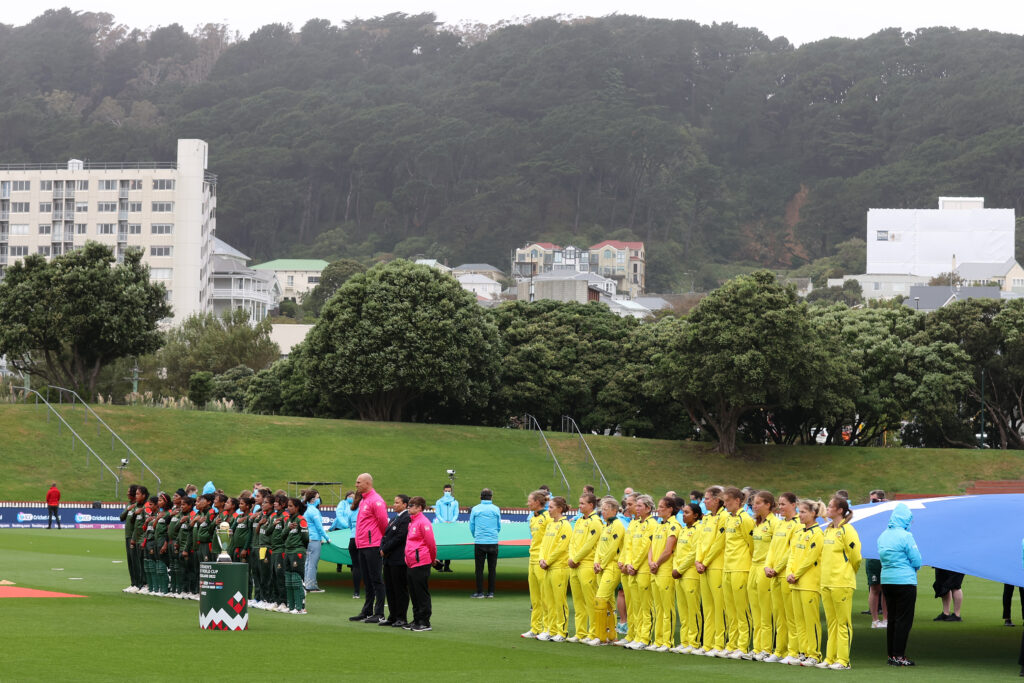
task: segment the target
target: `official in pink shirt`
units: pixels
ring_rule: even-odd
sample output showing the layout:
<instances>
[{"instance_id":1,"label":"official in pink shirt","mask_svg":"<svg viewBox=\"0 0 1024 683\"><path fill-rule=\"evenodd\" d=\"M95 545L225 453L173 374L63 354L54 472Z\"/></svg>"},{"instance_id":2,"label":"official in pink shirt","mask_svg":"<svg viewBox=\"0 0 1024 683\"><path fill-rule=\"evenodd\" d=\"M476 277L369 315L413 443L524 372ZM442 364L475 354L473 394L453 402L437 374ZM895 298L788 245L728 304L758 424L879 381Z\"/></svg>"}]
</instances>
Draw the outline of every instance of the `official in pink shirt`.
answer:
<instances>
[{"instance_id":1,"label":"official in pink shirt","mask_svg":"<svg viewBox=\"0 0 1024 683\"><path fill-rule=\"evenodd\" d=\"M356 495L359 499L359 509L355 531L355 541L358 557L352 559L359 564L362 578L366 586L366 597L361 612L349 620L375 624L385 621L384 611L385 593L382 574L382 561L380 553L380 544L388 523L387 507L383 499L373 488L373 477L366 472L356 477Z\"/></svg>"},{"instance_id":2,"label":"official in pink shirt","mask_svg":"<svg viewBox=\"0 0 1024 683\"><path fill-rule=\"evenodd\" d=\"M413 631L432 631L430 622L431 614L431 599L428 586L431 566L437 555L437 549L432 525L423 513L426 503L423 497L415 496L409 500L408 510L410 518L405 550L405 559L408 567L407 578L413 614L413 623L403 627Z\"/></svg>"}]
</instances>

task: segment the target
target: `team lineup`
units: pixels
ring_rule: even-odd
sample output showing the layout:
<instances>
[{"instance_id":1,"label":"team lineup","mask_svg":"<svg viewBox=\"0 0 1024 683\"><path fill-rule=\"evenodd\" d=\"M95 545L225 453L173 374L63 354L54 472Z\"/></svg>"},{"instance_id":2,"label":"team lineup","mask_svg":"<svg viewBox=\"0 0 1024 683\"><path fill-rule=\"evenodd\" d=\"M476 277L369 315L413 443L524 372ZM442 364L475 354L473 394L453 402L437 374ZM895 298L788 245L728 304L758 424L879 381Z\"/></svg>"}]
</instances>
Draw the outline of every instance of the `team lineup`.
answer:
<instances>
[{"instance_id":1,"label":"team lineup","mask_svg":"<svg viewBox=\"0 0 1024 683\"><path fill-rule=\"evenodd\" d=\"M578 642L592 646L617 645L630 649L691 654L845 670L850 668L852 601L862 550L847 499L835 495L827 507L819 501L799 501L793 493L757 492L750 501L750 513L744 509L745 494L736 487L706 489L702 505L669 495L656 502L648 495L629 494L621 503L611 496L598 501L592 493L583 493L574 526L564 518L569 506L563 497L548 498L544 490L529 495L531 541L529 583L531 606L530 629L521 636L550 642ZM620 589L626 605L626 633L617 633L616 600ZM571 593L575 617L575 635L568 637L567 587ZM827 623L827 651L822 654L819 609L823 604ZM817 523L819 517L831 520L824 532Z\"/></svg>"}]
</instances>

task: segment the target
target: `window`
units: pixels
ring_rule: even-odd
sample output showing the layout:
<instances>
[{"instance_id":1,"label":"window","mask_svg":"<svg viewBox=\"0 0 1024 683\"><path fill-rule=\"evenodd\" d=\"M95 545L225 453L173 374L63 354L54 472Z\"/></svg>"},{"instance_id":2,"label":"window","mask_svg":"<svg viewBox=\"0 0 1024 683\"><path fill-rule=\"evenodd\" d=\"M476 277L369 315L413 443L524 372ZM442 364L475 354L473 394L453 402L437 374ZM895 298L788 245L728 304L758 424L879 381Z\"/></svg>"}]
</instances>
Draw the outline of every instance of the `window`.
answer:
<instances>
[{"instance_id":1,"label":"window","mask_svg":"<svg viewBox=\"0 0 1024 683\"><path fill-rule=\"evenodd\" d=\"M11 224L10 227L10 231L9 231L11 235L29 235L29 224Z\"/></svg>"},{"instance_id":2,"label":"window","mask_svg":"<svg viewBox=\"0 0 1024 683\"><path fill-rule=\"evenodd\" d=\"M142 212L142 202L129 202L128 207L129 212Z\"/></svg>"},{"instance_id":3,"label":"window","mask_svg":"<svg viewBox=\"0 0 1024 683\"><path fill-rule=\"evenodd\" d=\"M115 234L116 224L110 223L102 223L97 225L97 235L110 235Z\"/></svg>"},{"instance_id":4,"label":"window","mask_svg":"<svg viewBox=\"0 0 1024 683\"><path fill-rule=\"evenodd\" d=\"M12 245L9 249L10 249L10 256L15 257L24 256L28 256L28 246L16 246Z\"/></svg>"},{"instance_id":5,"label":"window","mask_svg":"<svg viewBox=\"0 0 1024 683\"><path fill-rule=\"evenodd\" d=\"M88 213L88 202L75 202L75 211L78 213Z\"/></svg>"},{"instance_id":6,"label":"window","mask_svg":"<svg viewBox=\"0 0 1024 683\"><path fill-rule=\"evenodd\" d=\"M886 230L877 230L876 233L876 241L889 241L889 232Z\"/></svg>"},{"instance_id":7,"label":"window","mask_svg":"<svg viewBox=\"0 0 1024 683\"><path fill-rule=\"evenodd\" d=\"M150 280L170 280L172 277L173 269L169 268L152 268L150 271Z\"/></svg>"},{"instance_id":8,"label":"window","mask_svg":"<svg viewBox=\"0 0 1024 683\"><path fill-rule=\"evenodd\" d=\"M137 235L141 234L141 224L128 224L128 233L130 234Z\"/></svg>"},{"instance_id":9,"label":"window","mask_svg":"<svg viewBox=\"0 0 1024 683\"><path fill-rule=\"evenodd\" d=\"M40 183L40 191L53 191L53 180L41 180Z\"/></svg>"},{"instance_id":10,"label":"window","mask_svg":"<svg viewBox=\"0 0 1024 683\"><path fill-rule=\"evenodd\" d=\"M117 202L97 202L97 212L117 212Z\"/></svg>"},{"instance_id":11,"label":"window","mask_svg":"<svg viewBox=\"0 0 1024 683\"><path fill-rule=\"evenodd\" d=\"M77 189L83 191L87 191L89 188L89 180L77 180Z\"/></svg>"},{"instance_id":12,"label":"window","mask_svg":"<svg viewBox=\"0 0 1024 683\"><path fill-rule=\"evenodd\" d=\"M87 224L83 223L76 223L75 226L75 233L81 235L87 234Z\"/></svg>"},{"instance_id":13,"label":"window","mask_svg":"<svg viewBox=\"0 0 1024 683\"><path fill-rule=\"evenodd\" d=\"M1013 278L1012 281L1012 286L1015 287L1020 287L1024 286L1024 278Z\"/></svg>"},{"instance_id":14,"label":"window","mask_svg":"<svg viewBox=\"0 0 1024 683\"><path fill-rule=\"evenodd\" d=\"M873 283L873 291L877 291L881 290L881 283L877 281Z\"/></svg>"},{"instance_id":15,"label":"window","mask_svg":"<svg viewBox=\"0 0 1024 683\"><path fill-rule=\"evenodd\" d=\"M38 247L37 253L44 256L50 256L51 249L49 245L44 245Z\"/></svg>"},{"instance_id":16,"label":"window","mask_svg":"<svg viewBox=\"0 0 1024 683\"><path fill-rule=\"evenodd\" d=\"M48 213L52 212L52 202L40 202L39 207L39 212L44 213Z\"/></svg>"},{"instance_id":17,"label":"window","mask_svg":"<svg viewBox=\"0 0 1024 683\"><path fill-rule=\"evenodd\" d=\"M142 179L129 180L129 190L142 190Z\"/></svg>"},{"instance_id":18,"label":"window","mask_svg":"<svg viewBox=\"0 0 1024 683\"><path fill-rule=\"evenodd\" d=\"M168 257L172 256L172 246L150 246L150 257Z\"/></svg>"},{"instance_id":19,"label":"window","mask_svg":"<svg viewBox=\"0 0 1024 683\"><path fill-rule=\"evenodd\" d=\"M29 181L12 181L11 186L11 191L30 191L31 182Z\"/></svg>"},{"instance_id":20,"label":"window","mask_svg":"<svg viewBox=\"0 0 1024 683\"><path fill-rule=\"evenodd\" d=\"M625 263L626 252L624 251L618 251L616 257L616 262L622 264L620 263Z\"/></svg>"},{"instance_id":21,"label":"window","mask_svg":"<svg viewBox=\"0 0 1024 683\"><path fill-rule=\"evenodd\" d=\"M30 208L30 202L12 202L10 205L10 211L13 213L25 213L29 212Z\"/></svg>"},{"instance_id":22,"label":"window","mask_svg":"<svg viewBox=\"0 0 1024 683\"><path fill-rule=\"evenodd\" d=\"M98 189L102 191L111 190L118 190L118 180L100 180Z\"/></svg>"},{"instance_id":23,"label":"window","mask_svg":"<svg viewBox=\"0 0 1024 683\"><path fill-rule=\"evenodd\" d=\"M154 179L152 190L175 190L175 179Z\"/></svg>"},{"instance_id":24,"label":"window","mask_svg":"<svg viewBox=\"0 0 1024 683\"><path fill-rule=\"evenodd\" d=\"M46 235L51 234L51 224L38 224L38 234L42 235Z\"/></svg>"},{"instance_id":25,"label":"window","mask_svg":"<svg viewBox=\"0 0 1024 683\"><path fill-rule=\"evenodd\" d=\"M152 202L152 212L173 212L174 208L174 202Z\"/></svg>"},{"instance_id":26,"label":"window","mask_svg":"<svg viewBox=\"0 0 1024 683\"><path fill-rule=\"evenodd\" d=\"M289 286L293 286L294 284L294 276L292 275L288 275L287 278L287 285Z\"/></svg>"},{"instance_id":27,"label":"window","mask_svg":"<svg viewBox=\"0 0 1024 683\"><path fill-rule=\"evenodd\" d=\"M151 234L157 234L166 235L173 234L173 224L151 224Z\"/></svg>"},{"instance_id":28,"label":"window","mask_svg":"<svg viewBox=\"0 0 1024 683\"><path fill-rule=\"evenodd\" d=\"M610 261L613 257L612 251L610 250L605 250L604 254L604 258Z\"/></svg>"},{"instance_id":29,"label":"window","mask_svg":"<svg viewBox=\"0 0 1024 683\"><path fill-rule=\"evenodd\" d=\"M320 276L309 276L308 279L308 283L311 284L319 284L320 280Z\"/></svg>"},{"instance_id":30,"label":"window","mask_svg":"<svg viewBox=\"0 0 1024 683\"><path fill-rule=\"evenodd\" d=\"M62 251L62 246L60 243L52 245L52 255L57 256L61 255ZM74 248L69 246L68 253L70 253Z\"/></svg>"}]
</instances>

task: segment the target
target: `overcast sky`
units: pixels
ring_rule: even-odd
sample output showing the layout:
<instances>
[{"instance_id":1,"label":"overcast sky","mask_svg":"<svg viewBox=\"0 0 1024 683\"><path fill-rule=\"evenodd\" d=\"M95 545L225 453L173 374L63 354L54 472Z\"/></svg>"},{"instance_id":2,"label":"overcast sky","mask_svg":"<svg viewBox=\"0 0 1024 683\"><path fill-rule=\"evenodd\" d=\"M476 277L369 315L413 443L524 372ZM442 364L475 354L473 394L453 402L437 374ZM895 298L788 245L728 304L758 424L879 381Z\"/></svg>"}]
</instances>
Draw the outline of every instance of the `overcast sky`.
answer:
<instances>
[{"instance_id":1,"label":"overcast sky","mask_svg":"<svg viewBox=\"0 0 1024 683\"><path fill-rule=\"evenodd\" d=\"M962 29L980 28L1024 35L1024 4L1018 0L955 2L944 0L863 0L843 3L802 0L637 0L519 0L514 3L488 3L466 0L365 0L357 5L329 0L295 0L273 3L244 0L179 0L163 2L140 0L71 0L51 6L113 13L117 22L137 28L151 28L178 22L188 30L206 23L224 23L246 35L262 25L275 22L289 23L298 28L310 18L326 18L336 25L355 17L367 18L398 11L409 13L434 11L442 22L456 24L466 21L492 24L501 20L555 15L602 16L618 12L654 17L692 19L701 23L728 22L757 27L771 37L784 36L797 45L832 36L863 37L892 26L908 30L931 26L954 26ZM44 3L6 1L0 12L0 23L22 25L43 12Z\"/></svg>"}]
</instances>

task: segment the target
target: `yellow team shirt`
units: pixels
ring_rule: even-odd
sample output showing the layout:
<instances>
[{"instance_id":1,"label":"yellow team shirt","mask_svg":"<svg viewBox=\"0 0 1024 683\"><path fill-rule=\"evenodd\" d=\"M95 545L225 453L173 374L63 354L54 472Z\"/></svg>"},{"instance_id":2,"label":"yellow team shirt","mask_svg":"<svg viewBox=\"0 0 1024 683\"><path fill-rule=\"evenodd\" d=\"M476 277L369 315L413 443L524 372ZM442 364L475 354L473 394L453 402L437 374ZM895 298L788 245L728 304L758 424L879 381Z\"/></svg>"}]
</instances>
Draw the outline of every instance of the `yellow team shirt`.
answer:
<instances>
[{"instance_id":1,"label":"yellow team shirt","mask_svg":"<svg viewBox=\"0 0 1024 683\"><path fill-rule=\"evenodd\" d=\"M693 527L683 528L679 533L673 559L673 569L685 579L698 579L699 575L695 566L697 543L700 538L700 528L699 523Z\"/></svg>"},{"instance_id":2,"label":"yellow team shirt","mask_svg":"<svg viewBox=\"0 0 1024 683\"><path fill-rule=\"evenodd\" d=\"M725 541L724 528L724 514L726 514L724 507L720 507L716 513L706 515L701 519L700 533L701 539L698 545L697 556L697 561L703 563L707 568L720 570L724 568L724 545Z\"/></svg>"},{"instance_id":3,"label":"yellow team shirt","mask_svg":"<svg viewBox=\"0 0 1024 683\"><path fill-rule=\"evenodd\" d=\"M769 515L766 519L759 524L755 522L755 526L752 533L753 547L751 559L752 567L763 568L766 564L769 551L774 538L775 529L778 524L778 518L773 515Z\"/></svg>"},{"instance_id":4,"label":"yellow team shirt","mask_svg":"<svg viewBox=\"0 0 1024 683\"><path fill-rule=\"evenodd\" d=\"M766 560L765 565L773 568L778 576L785 577L785 572L789 559L795 531L799 529L799 521L795 515L793 519L787 520L777 517L773 536Z\"/></svg>"},{"instance_id":5,"label":"yellow team shirt","mask_svg":"<svg viewBox=\"0 0 1024 683\"><path fill-rule=\"evenodd\" d=\"M529 556L531 562L535 563L539 561L541 547L544 541L546 528L551 520L549 513L543 509L542 511L531 515L529 519L529 526L531 537Z\"/></svg>"},{"instance_id":6,"label":"yellow team shirt","mask_svg":"<svg viewBox=\"0 0 1024 683\"><path fill-rule=\"evenodd\" d=\"M546 562L549 568L568 568L568 551L572 529L568 521L563 517L557 521L551 520L546 527L543 544L540 551L540 558Z\"/></svg>"},{"instance_id":7,"label":"yellow team shirt","mask_svg":"<svg viewBox=\"0 0 1024 683\"><path fill-rule=\"evenodd\" d=\"M595 512L585 517L578 519L573 527L573 531L569 547L569 557L575 563L581 565L587 564L592 565L594 559L597 543L600 537L601 528L603 525L601 517Z\"/></svg>"},{"instance_id":8,"label":"yellow team shirt","mask_svg":"<svg viewBox=\"0 0 1024 683\"><path fill-rule=\"evenodd\" d=\"M654 525L657 523L652 515L642 521L634 519L629 528L630 544L630 552L627 563L633 566L637 573L650 573L650 568L648 564L648 554L652 541Z\"/></svg>"},{"instance_id":9,"label":"yellow team shirt","mask_svg":"<svg viewBox=\"0 0 1024 683\"><path fill-rule=\"evenodd\" d=\"M600 564L603 569L611 566L619 561L620 555L626 536L625 526L620 519L614 518L611 523L604 526L602 530L595 555L595 561Z\"/></svg>"},{"instance_id":10,"label":"yellow team shirt","mask_svg":"<svg viewBox=\"0 0 1024 683\"><path fill-rule=\"evenodd\" d=\"M659 524L654 528L650 547L649 556L652 561L656 561L664 551L668 543L669 538L674 537L678 540L682 527L674 517L670 517L668 521ZM661 576L671 575L673 566L674 550L672 554L658 568L656 575Z\"/></svg>"},{"instance_id":11,"label":"yellow team shirt","mask_svg":"<svg viewBox=\"0 0 1024 683\"><path fill-rule=\"evenodd\" d=\"M823 536L823 546L821 556L821 587L846 588L856 589L857 582L856 575L862 560L860 539L855 529L845 522L836 528L830 526L825 529Z\"/></svg>"},{"instance_id":12,"label":"yellow team shirt","mask_svg":"<svg viewBox=\"0 0 1024 683\"><path fill-rule=\"evenodd\" d=\"M820 591L821 579L821 554L823 546L823 535L819 526L814 523L811 527L805 528L798 532L791 553L786 575L792 574L797 577L798 581L792 585L794 590L805 590Z\"/></svg>"},{"instance_id":13,"label":"yellow team shirt","mask_svg":"<svg viewBox=\"0 0 1024 683\"><path fill-rule=\"evenodd\" d=\"M725 513L722 532L725 538L724 549L724 570L728 572L740 571L749 573L753 545L752 534L755 524L753 518L741 508L735 513Z\"/></svg>"}]
</instances>

